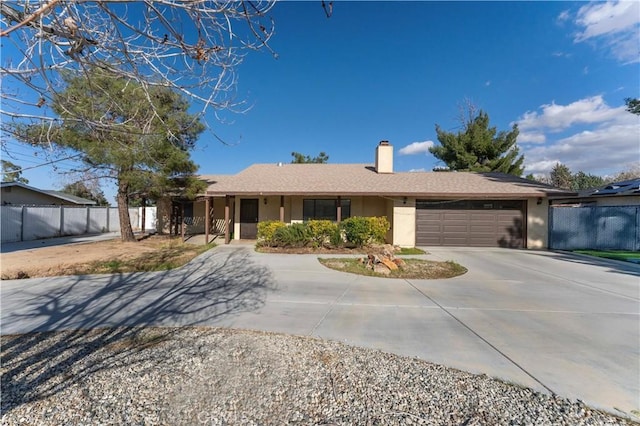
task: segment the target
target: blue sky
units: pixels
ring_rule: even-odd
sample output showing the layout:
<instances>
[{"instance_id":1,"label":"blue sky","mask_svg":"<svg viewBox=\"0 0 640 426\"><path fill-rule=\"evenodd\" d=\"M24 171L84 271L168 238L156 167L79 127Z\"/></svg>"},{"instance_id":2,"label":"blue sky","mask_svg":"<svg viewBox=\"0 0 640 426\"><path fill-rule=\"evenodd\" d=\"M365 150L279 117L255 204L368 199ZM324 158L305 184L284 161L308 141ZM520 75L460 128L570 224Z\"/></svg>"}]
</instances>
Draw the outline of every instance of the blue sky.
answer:
<instances>
[{"instance_id":1,"label":"blue sky","mask_svg":"<svg viewBox=\"0 0 640 426\"><path fill-rule=\"evenodd\" d=\"M221 113L222 122L209 121L211 128L202 135L192 156L203 174L234 174L254 163L290 162L292 150L311 155L326 152L331 163L372 163L375 147L380 140L389 140L395 147L395 171L427 170L442 164L425 150L436 141L435 124L453 132L459 129L459 108L466 98L489 114L492 125L506 131L516 122L521 130L518 142L527 167L525 173L546 173L559 160L574 170L608 176L640 161L640 118L625 111L624 97L640 97L640 2L335 2L333 16L327 20L319 1L278 3L272 11L277 31L270 45L278 54L278 60L266 51L251 52L239 69L238 97L252 107L245 114ZM32 186L44 188L61 187L65 180L47 166L24 171ZM25 167L36 164L25 150L12 161ZM71 167L69 162L60 162L58 172ZM115 191L104 185L108 197ZM227 144L220 143L215 136L222 138Z\"/></svg>"}]
</instances>

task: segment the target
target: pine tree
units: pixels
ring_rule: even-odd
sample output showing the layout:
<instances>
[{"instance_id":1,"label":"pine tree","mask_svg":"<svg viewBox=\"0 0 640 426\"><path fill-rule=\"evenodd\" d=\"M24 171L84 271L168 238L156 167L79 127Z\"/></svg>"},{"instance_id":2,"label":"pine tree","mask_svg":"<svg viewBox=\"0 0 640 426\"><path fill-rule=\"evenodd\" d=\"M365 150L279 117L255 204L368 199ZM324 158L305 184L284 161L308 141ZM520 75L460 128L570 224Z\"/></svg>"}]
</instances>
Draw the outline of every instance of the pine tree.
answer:
<instances>
[{"instance_id":1,"label":"pine tree","mask_svg":"<svg viewBox=\"0 0 640 426\"><path fill-rule=\"evenodd\" d=\"M156 86L144 87L137 83L115 75L96 67L87 75L65 75L66 90L54 96L53 109L60 119L56 126L32 125L16 128L14 132L19 139L32 144L51 143L60 148L75 151L82 154L83 162L88 166L115 180L117 185L117 201L121 230L122 241L136 241L130 223L128 208L130 195L143 190L156 196L170 192L192 195L203 189L203 184L194 177L197 167L188 154L204 127L197 116L188 113L189 104L180 95L165 87Z\"/></svg>"},{"instance_id":2,"label":"pine tree","mask_svg":"<svg viewBox=\"0 0 640 426\"><path fill-rule=\"evenodd\" d=\"M295 164L308 163L327 163L329 158L325 152L320 152L318 156L314 157L310 157L309 155L305 155L298 152L292 152L291 154L293 158L291 162Z\"/></svg>"},{"instance_id":3,"label":"pine tree","mask_svg":"<svg viewBox=\"0 0 640 426\"><path fill-rule=\"evenodd\" d=\"M18 182L26 184L30 183L27 178L22 177L22 168L19 166L7 160L0 160L1 165L2 169L2 182Z\"/></svg>"},{"instance_id":4,"label":"pine tree","mask_svg":"<svg viewBox=\"0 0 640 426\"><path fill-rule=\"evenodd\" d=\"M571 189L573 181L573 176L569 168L565 165L561 163L556 163L550 172L550 184L558 188L567 189Z\"/></svg>"},{"instance_id":5,"label":"pine tree","mask_svg":"<svg viewBox=\"0 0 640 426\"><path fill-rule=\"evenodd\" d=\"M524 156L519 154L519 149L515 142L519 132L516 124L509 132L502 131L498 132L495 127L489 127L489 115L481 110L477 115L469 118L464 124L463 130L456 133L446 132L436 125L437 139L441 143L428 149L434 156L442 161L452 170L486 172L495 171L520 176L523 171Z\"/></svg>"}]
</instances>

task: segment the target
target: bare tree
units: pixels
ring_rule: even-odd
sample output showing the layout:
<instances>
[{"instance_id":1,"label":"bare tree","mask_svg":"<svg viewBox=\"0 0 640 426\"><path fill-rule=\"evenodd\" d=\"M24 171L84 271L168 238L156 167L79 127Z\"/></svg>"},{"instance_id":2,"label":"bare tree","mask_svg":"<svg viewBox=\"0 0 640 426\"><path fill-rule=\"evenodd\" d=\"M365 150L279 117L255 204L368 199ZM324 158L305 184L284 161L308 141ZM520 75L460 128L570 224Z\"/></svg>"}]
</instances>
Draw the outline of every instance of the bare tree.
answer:
<instances>
[{"instance_id":1,"label":"bare tree","mask_svg":"<svg viewBox=\"0 0 640 426\"><path fill-rule=\"evenodd\" d=\"M211 118L216 119L220 110L244 111L245 105L235 97L237 78L236 69L249 50L266 49L275 55L268 43L275 29L269 14L275 2L222 0L207 1L153 0L128 1L48 0L17 0L0 3L0 34L3 44L3 61L0 72L3 81L0 108L3 136L9 135L17 122L49 122L53 126L56 119L48 110L55 96L64 90L64 73L88 73L92 68L99 67L119 78L129 79L147 89L153 86L165 86L182 93L199 109L202 119L211 125ZM102 128L121 125L106 118L87 124L86 117L78 118L85 125Z\"/></svg>"},{"instance_id":2,"label":"bare tree","mask_svg":"<svg viewBox=\"0 0 640 426\"><path fill-rule=\"evenodd\" d=\"M462 101L458 103L458 114L457 119L460 124L460 128L464 128L470 124L478 115L480 109L472 99L468 97L464 97Z\"/></svg>"}]
</instances>

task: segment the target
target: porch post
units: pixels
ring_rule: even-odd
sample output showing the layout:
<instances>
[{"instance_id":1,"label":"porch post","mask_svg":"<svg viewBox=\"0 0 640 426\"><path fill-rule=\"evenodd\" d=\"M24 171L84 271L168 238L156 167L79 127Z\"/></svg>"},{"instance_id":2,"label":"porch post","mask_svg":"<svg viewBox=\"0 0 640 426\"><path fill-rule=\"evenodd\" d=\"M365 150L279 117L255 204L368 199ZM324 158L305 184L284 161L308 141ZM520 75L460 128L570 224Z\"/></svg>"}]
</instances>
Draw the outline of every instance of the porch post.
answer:
<instances>
[{"instance_id":1,"label":"porch post","mask_svg":"<svg viewBox=\"0 0 640 426\"><path fill-rule=\"evenodd\" d=\"M280 212L279 218L281 222L284 222L284 195L281 195L280 200Z\"/></svg>"},{"instance_id":2,"label":"porch post","mask_svg":"<svg viewBox=\"0 0 640 426\"><path fill-rule=\"evenodd\" d=\"M210 224L210 197L205 197L205 244L209 244Z\"/></svg>"},{"instance_id":3,"label":"porch post","mask_svg":"<svg viewBox=\"0 0 640 426\"><path fill-rule=\"evenodd\" d=\"M341 196L338 196L337 199L337 223L340 223L341 221L342 212L341 203Z\"/></svg>"},{"instance_id":4,"label":"porch post","mask_svg":"<svg viewBox=\"0 0 640 426\"><path fill-rule=\"evenodd\" d=\"M230 213L230 196L226 194L225 199L225 209L224 213L225 229L225 244L229 244L230 242L230 231L229 227Z\"/></svg>"},{"instance_id":5,"label":"porch post","mask_svg":"<svg viewBox=\"0 0 640 426\"><path fill-rule=\"evenodd\" d=\"M184 207L184 203L182 202L180 206L181 206L181 222L180 226L181 232L181 240L184 244L185 238L185 229L186 225L185 222Z\"/></svg>"},{"instance_id":6,"label":"porch post","mask_svg":"<svg viewBox=\"0 0 640 426\"><path fill-rule=\"evenodd\" d=\"M142 234L144 234L146 229L145 225L146 221L146 198L142 198L142 208L141 217L142 215L141 222L141 228Z\"/></svg>"}]
</instances>

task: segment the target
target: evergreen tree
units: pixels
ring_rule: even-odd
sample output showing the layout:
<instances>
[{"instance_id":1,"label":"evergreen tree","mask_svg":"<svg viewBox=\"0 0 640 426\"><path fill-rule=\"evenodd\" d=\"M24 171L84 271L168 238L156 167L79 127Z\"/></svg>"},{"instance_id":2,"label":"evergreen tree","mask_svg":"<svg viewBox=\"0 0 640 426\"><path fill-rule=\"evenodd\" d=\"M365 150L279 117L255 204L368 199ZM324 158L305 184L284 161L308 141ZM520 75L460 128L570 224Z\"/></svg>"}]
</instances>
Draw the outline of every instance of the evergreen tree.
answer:
<instances>
[{"instance_id":1,"label":"evergreen tree","mask_svg":"<svg viewBox=\"0 0 640 426\"><path fill-rule=\"evenodd\" d=\"M77 181L64 186L61 191L75 196L91 200L96 201L98 206L108 206L109 204L103 192L100 188L90 188L82 181Z\"/></svg>"},{"instance_id":2,"label":"evergreen tree","mask_svg":"<svg viewBox=\"0 0 640 426\"><path fill-rule=\"evenodd\" d=\"M1 165L2 169L2 182L18 182L26 184L30 183L27 178L22 177L22 171L21 167L9 161L5 160L0 160Z\"/></svg>"},{"instance_id":3,"label":"evergreen tree","mask_svg":"<svg viewBox=\"0 0 640 426\"><path fill-rule=\"evenodd\" d=\"M640 115L640 99L636 98L625 98L625 103L627 107L627 111L633 114Z\"/></svg>"},{"instance_id":4,"label":"evergreen tree","mask_svg":"<svg viewBox=\"0 0 640 426\"><path fill-rule=\"evenodd\" d=\"M63 149L69 149L81 153L85 164L89 167L102 172L117 182L117 197L122 241L136 241L130 223L128 208L130 194L142 191L155 195L168 194L193 196L204 188L204 184L194 177L197 167L191 160L189 154L204 126L197 116L188 113L189 104L180 95L165 87L155 86L145 87L131 80L116 76L99 68L95 68L86 76L82 74L64 75L67 86L64 91L54 96L53 109L60 118L57 126L31 125L16 128L14 132L19 139L34 144L51 143Z\"/></svg>"},{"instance_id":5,"label":"evergreen tree","mask_svg":"<svg viewBox=\"0 0 640 426\"><path fill-rule=\"evenodd\" d=\"M550 184L553 186L564 189L572 189L573 176L569 168L565 165L561 163L556 163L552 169L550 173Z\"/></svg>"},{"instance_id":6,"label":"evergreen tree","mask_svg":"<svg viewBox=\"0 0 640 426\"><path fill-rule=\"evenodd\" d=\"M329 158L325 152L320 152L317 157L311 157L308 155L304 155L300 153L296 152L292 152L291 154L293 158L291 162L296 164L305 163L327 163Z\"/></svg>"},{"instance_id":7,"label":"evergreen tree","mask_svg":"<svg viewBox=\"0 0 640 426\"><path fill-rule=\"evenodd\" d=\"M596 188L605 185L606 182L604 178L596 175L588 174L582 171L579 171L572 176L571 189L574 190L580 190Z\"/></svg>"},{"instance_id":8,"label":"evergreen tree","mask_svg":"<svg viewBox=\"0 0 640 426\"><path fill-rule=\"evenodd\" d=\"M495 171L520 176L523 171L524 156L519 154L519 149L515 142L519 132L516 124L507 132L503 131L499 132L495 127L489 127L489 115L481 111L476 115L469 118L464 124L463 130L456 133L446 132L436 125L437 138L441 145L429 148L430 152L437 158L442 161L452 170L486 172Z\"/></svg>"}]
</instances>

